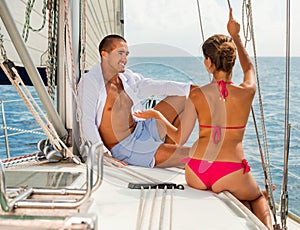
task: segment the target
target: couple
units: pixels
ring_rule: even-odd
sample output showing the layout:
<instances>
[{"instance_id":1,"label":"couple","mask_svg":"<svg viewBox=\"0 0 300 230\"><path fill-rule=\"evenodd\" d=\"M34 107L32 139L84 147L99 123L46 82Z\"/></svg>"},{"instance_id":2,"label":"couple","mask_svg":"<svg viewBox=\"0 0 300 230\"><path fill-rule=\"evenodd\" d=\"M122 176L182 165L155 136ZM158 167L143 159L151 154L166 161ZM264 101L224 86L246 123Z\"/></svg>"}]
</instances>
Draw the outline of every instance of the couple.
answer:
<instances>
[{"instance_id":1,"label":"couple","mask_svg":"<svg viewBox=\"0 0 300 230\"><path fill-rule=\"evenodd\" d=\"M227 189L240 200L249 203L249 207L267 227L272 228L271 219L267 202L253 177L249 172L250 168L244 158L242 143L243 137L256 87L253 66L239 36L240 26L233 18L231 9L227 26L230 37L223 35L215 35L206 40L202 47L204 58L204 64L208 72L214 76L212 82L202 87L183 83L154 81L146 78L125 68L129 52L125 39L116 35L109 35L102 40L99 46L101 64L93 68L83 76L79 84L79 96L82 113L82 125L85 138L93 143L102 142L111 153L113 157L132 165L147 167L159 167L182 166L186 163L186 179L188 184L197 189L208 189L218 193ZM141 111L140 97L148 97L154 95L168 96L151 110ZM232 71L236 57L236 48L245 79L240 85L235 85L231 82L232 78ZM200 125L199 138L191 148L183 146L192 131L197 119Z\"/></svg>"}]
</instances>

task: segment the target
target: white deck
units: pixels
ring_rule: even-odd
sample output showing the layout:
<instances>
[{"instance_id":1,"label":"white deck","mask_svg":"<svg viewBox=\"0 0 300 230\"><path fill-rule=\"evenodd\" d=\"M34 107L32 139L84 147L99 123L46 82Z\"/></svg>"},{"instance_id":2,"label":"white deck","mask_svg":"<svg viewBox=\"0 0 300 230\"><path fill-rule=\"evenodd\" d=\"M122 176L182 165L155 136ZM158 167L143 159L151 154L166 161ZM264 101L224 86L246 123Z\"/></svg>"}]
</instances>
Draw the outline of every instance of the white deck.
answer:
<instances>
[{"instance_id":1,"label":"white deck","mask_svg":"<svg viewBox=\"0 0 300 230\"><path fill-rule=\"evenodd\" d=\"M137 167L113 168L105 166L104 171L104 179L100 188L93 193L89 204L74 210L40 210L20 209L14 214L21 215L33 213L34 215L51 216L55 215L60 216L76 215L76 211L80 215L91 215L97 218L97 229L105 230L120 229L186 229L190 230L197 229L265 229L253 214L228 193L215 194L208 191L201 191L188 187L185 182L183 170L174 168L168 169L149 169ZM173 204L171 210L171 196L172 190L167 190L165 198L163 189L156 190L154 189L143 191L143 205L140 205L141 190L133 189L128 189L128 182L140 182L145 183L146 177L152 179L184 185L185 190L174 190L173 199ZM16 170L38 171L51 172L83 172L70 187L74 188L78 188L82 187L85 181L85 170L83 166L71 164L46 164L28 169L21 168ZM300 227L289 220L288 229L300 229ZM7 226L8 222L2 219L0 225ZM8 225L12 226L18 222L10 220ZM140 218L138 220L139 210L143 210ZM51 227L51 220L46 221ZM35 224L31 222L29 229Z\"/></svg>"}]
</instances>

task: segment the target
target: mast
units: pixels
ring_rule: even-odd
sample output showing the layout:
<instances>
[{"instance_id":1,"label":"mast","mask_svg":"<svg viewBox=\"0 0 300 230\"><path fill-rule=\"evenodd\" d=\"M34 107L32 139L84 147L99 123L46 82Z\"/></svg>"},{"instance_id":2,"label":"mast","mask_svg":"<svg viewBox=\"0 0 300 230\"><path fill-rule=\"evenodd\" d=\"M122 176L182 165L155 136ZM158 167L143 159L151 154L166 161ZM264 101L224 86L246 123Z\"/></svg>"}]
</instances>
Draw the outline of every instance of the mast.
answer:
<instances>
[{"instance_id":1,"label":"mast","mask_svg":"<svg viewBox=\"0 0 300 230\"><path fill-rule=\"evenodd\" d=\"M80 49L81 35L80 30L81 26L80 24L81 12L81 1L71 1L59 0L59 22L58 45L58 69L57 74L58 78L57 91L57 106L58 112L69 134L68 139L66 141L68 146L74 154L78 153L76 142L78 142L79 132L78 123L76 119L77 106L76 101L76 88L77 82L80 76Z\"/></svg>"}]
</instances>

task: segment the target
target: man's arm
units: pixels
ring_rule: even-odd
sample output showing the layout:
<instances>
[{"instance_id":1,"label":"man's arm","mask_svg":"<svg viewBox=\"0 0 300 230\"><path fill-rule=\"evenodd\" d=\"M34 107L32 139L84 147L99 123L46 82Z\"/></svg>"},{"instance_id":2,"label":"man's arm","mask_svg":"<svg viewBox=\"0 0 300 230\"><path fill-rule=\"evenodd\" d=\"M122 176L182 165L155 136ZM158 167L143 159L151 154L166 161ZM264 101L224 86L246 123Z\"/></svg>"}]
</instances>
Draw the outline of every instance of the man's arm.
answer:
<instances>
[{"instance_id":1,"label":"man's arm","mask_svg":"<svg viewBox=\"0 0 300 230\"><path fill-rule=\"evenodd\" d=\"M135 73L130 70L127 69L126 73L125 74L127 79L127 83L131 89L133 89L135 93L138 97L147 98L153 96L184 96L188 98L190 92L190 88L191 84L189 83L177 82L173 81L161 80L155 80L150 78L146 78L139 74Z\"/></svg>"},{"instance_id":2,"label":"man's arm","mask_svg":"<svg viewBox=\"0 0 300 230\"><path fill-rule=\"evenodd\" d=\"M99 95L96 88L96 84L91 77L87 77L83 76L80 81L78 85L78 96L80 119L80 134L84 141L89 140L92 144L100 142L103 143L99 134L98 129L96 122L97 110L97 103Z\"/></svg>"}]
</instances>

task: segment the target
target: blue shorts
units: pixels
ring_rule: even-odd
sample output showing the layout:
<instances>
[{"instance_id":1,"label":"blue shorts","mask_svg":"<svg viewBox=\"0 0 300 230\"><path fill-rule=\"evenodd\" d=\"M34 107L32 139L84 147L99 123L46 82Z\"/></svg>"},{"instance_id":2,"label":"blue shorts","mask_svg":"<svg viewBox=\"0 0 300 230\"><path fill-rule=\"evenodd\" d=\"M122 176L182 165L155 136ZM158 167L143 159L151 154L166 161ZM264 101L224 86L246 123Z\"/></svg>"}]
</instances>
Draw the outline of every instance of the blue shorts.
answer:
<instances>
[{"instance_id":1,"label":"blue shorts","mask_svg":"<svg viewBox=\"0 0 300 230\"><path fill-rule=\"evenodd\" d=\"M113 157L125 162L130 165L133 165L145 167L154 167L155 163L154 155L159 147L163 142L160 138L158 132L156 123L156 119L153 118L141 121L138 121L133 133L124 139L116 145L110 150Z\"/></svg>"}]
</instances>

